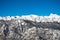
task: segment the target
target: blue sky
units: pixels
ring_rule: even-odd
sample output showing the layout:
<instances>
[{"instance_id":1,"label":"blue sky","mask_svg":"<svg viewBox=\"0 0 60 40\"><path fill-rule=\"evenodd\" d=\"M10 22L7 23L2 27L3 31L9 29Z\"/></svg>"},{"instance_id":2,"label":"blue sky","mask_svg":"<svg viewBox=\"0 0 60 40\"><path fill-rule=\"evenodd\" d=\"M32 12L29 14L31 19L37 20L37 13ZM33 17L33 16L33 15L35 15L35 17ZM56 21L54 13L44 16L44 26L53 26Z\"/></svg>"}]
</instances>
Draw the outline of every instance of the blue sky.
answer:
<instances>
[{"instance_id":1,"label":"blue sky","mask_svg":"<svg viewBox=\"0 0 60 40\"><path fill-rule=\"evenodd\" d=\"M32 14L44 16L46 15L50 15L50 13L52 13L60 15L60 0L0 0L0 16L14 16L19 15L17 16L26 15Z\"/></svg>"}]
</instances>

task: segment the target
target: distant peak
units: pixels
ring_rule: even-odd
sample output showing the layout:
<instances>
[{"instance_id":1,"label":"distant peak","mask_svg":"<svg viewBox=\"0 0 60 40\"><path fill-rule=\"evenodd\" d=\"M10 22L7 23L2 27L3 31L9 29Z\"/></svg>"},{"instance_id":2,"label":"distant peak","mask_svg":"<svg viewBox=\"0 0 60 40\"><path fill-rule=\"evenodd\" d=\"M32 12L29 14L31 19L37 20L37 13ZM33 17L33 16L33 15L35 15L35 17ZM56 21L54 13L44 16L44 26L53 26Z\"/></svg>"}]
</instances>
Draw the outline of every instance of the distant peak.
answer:
<instances>
[{"instance_id":1,"label":"distant peak","mask_svg":"<svg viewBox=\"0 0 60 40\"><path fill-rule=\"evenodd\" d=\"M39 22L60 22L60 16L56 14L51 13L49 16L41 16L35 15L33 14L29 15L17 16L12 16L0 17L0 20L6 20L17 19L17 20L20 19L29 20Z\"/></svg>"},{"instance_id":2,"label":"distant peak","mask_svg":"<svg viewBox=\"0 0 60 40\"><path fill-rule=\"evenodd\" d=\"M51 13L50 16L59 16L59 15Z\"/></svg>"}]
</instances>

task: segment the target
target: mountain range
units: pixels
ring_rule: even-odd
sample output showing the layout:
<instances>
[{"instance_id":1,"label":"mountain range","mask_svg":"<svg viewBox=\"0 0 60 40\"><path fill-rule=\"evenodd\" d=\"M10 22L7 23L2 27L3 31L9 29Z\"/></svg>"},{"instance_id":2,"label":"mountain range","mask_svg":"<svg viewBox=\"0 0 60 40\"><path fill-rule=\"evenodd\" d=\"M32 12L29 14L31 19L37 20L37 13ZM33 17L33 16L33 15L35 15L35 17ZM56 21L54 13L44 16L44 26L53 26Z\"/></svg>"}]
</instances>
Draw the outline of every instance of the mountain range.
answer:
<instances>
[{"instance_id":1,"label":"mountain range","mask_svg":"<svg viewBox=\"0 0 60 40\"><path fill-rule=\"evenodd\" d=\"M12 16L0 17L0 40L60 40L60 16L56 14L51 14L48 16L43 16L31 15L17 16Z\"/></svg>"}]
</instances>

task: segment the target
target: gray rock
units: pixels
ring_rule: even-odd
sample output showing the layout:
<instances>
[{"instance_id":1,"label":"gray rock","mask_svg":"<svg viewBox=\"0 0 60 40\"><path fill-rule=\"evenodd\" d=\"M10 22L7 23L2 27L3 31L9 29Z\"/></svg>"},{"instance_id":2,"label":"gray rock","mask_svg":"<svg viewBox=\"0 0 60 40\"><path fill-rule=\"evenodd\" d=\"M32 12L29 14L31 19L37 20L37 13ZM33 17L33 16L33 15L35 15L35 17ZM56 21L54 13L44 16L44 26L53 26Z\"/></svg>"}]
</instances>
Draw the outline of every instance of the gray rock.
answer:
<instances>
[{"instance_id":1,"label":"gray rock","mask_svg":"<svg viewBox=\"0 0 60 40\"><path fill-rule=\"evenodd\" d=\"M56 22L36 22L28 20L18 19L20 20L16 19L11 19L13 20L0 20L0 40L60 40L60 23ZM20 22L19 23L19 21L20 21Z\"/></svg>"}]
</instances>

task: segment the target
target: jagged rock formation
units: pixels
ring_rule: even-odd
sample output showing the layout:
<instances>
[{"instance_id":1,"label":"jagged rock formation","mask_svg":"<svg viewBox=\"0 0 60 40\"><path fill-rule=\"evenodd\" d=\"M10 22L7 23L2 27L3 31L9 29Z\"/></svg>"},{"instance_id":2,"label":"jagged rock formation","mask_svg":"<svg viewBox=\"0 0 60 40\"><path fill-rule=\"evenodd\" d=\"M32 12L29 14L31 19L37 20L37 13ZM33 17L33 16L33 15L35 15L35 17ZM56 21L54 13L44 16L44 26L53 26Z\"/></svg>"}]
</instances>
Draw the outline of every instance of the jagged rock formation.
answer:
<instances>
[{"instance_id":1,"label":"jagged rock formation","mask_svg":"<svg viewBox=\"0 0 60 40\"><path fill-rule=\"evenodd\" d=\"M0 22L0 40L60 40L60 22L55 21L53 22L40 22L29 20L25 19L27 20L23 19L20 19L22 18L16 19L12 18L11 20L5 20L1 19ZM27 16L27 18L28 18L28 17Z\"/></svg>"}]
</instances>

